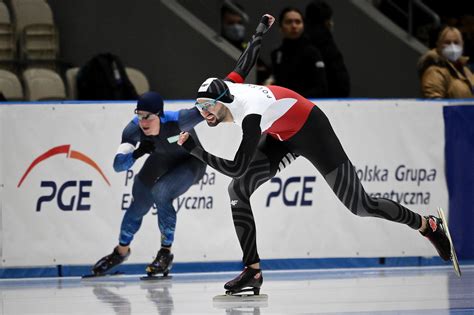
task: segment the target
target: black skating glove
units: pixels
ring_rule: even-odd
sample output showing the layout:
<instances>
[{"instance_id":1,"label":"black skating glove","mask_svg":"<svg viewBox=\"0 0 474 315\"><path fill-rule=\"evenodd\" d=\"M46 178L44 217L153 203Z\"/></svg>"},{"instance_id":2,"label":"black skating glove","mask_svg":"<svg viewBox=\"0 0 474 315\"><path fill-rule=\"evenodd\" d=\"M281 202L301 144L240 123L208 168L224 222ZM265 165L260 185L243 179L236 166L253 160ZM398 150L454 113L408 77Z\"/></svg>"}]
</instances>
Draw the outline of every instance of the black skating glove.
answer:
<instances>
[{"instance_id":1,"label":"black skating glove","mask_svg":"<svg viewBox=\"0 0 474 315\"><path fill-rule=\"evenodd\" d=\"M155 149L154 142L149 140L145 140L141 141L139 146L132 154L132 156L135 160L148 153L152 153L154 150Z\"/></svg>"},{"instance_id":2,"label":"black skating glove","mask_svg":"<svg viewBox=\"0 0 474 315\"><path fill-rule=\"evenodd\" d=\"M182 146L186 151L190 152L197 146L194 140L190 134L188 138L182 145Z\"/></svg>"},{"instance_id":3,"label":"black skating glove","mask_svg":"<svg viewBox=\"0 0 474 315\"><path fill-rule=\"evenodd\" d=\"M271 27L275 20L276 19L272 16L268 14L264 14L266 15L263 15L256 29L256 33L263 34L265 34Z\"/></svg>"}]
</instances>

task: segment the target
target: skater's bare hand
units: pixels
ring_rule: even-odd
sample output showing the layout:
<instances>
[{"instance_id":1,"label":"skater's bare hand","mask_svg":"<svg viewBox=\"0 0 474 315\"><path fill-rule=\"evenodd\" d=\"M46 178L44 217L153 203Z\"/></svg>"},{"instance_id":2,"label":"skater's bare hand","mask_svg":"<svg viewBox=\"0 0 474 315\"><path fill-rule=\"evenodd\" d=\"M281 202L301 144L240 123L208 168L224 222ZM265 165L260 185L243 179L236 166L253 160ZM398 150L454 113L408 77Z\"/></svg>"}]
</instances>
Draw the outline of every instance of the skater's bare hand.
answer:
<instances>
[{"instance_id":1,"label":"skater's bare hand","mask_svg":"<svg viewBox=\"0 0 474 315\"><path fill-rule=\"evenodd\" d=\"M189 133L187 132L181 132L179 136L179 138L177 142L177 144L181 146L187 141L189 137Z\"/></svg>"}]
</instances>

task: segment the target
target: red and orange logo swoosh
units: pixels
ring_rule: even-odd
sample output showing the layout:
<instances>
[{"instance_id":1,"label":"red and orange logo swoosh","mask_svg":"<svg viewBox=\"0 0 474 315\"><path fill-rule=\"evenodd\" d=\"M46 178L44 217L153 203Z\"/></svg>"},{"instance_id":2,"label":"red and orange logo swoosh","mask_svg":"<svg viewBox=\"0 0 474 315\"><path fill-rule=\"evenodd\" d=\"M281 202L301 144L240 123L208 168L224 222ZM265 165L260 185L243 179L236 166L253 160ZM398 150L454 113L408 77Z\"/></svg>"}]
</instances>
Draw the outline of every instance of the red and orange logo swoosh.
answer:
<instances>
[{"instance_id":1,"label":"red and orange logo swoosh","mask_svg":"<svg viewBox=\"0 0 474 315\"><path fill-rule=\"evenodd\" d=\"M36 158L30 165L26 171L21 178L17 186L20 187L28 175L32 170L36 166L43 161L55 155L60 154L66 154L67 158L77 159L87 164L93 168L102 176L106 183L110 186L110 183L98 165L90 158L84 154L80 152L74 150L70 150L70 144L66 145L63 145L55 147L47 151Z\"/></svg>"}]
</instances>

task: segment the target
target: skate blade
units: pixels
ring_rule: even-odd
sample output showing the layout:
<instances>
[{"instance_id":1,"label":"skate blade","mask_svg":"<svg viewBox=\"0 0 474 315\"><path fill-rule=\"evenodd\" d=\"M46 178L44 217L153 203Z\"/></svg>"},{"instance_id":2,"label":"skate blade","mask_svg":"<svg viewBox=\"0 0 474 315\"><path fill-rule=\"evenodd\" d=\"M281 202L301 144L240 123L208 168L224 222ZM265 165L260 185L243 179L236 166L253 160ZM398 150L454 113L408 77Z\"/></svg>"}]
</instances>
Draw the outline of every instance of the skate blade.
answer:
<instances>
[{"instance_id":1,"label":"skate blade","mask_svg":"<svg viewBox=\"0 0 474 315\"><path fill-rule=\"evenodd\" d=\"M239 308L246 308L244 309L253 308L259 308L268 306L268 295L264 294L257 295L249 294L239 294L231 295L225 294L223 295L218 295L213 298L213 306L217 308L223 309L227 309L232 308L232 309Z\"/></svg>"},{"instance_id":2,"label":"skate blade","mask_svg":"<svg viewBox=\"0 0 474 315\"><path fill-rule=\"evenodd\" d=\"M168 276L150 275L146 275L148 276L144 276L140 277L140 280L145 281L160 281L165 280L172 279L172 276Z\"/></svg>"},{"instance_id":3,"label":"skate blade","mask_svg":"<svg viewBox=\"0 0 474 315\"><path fill-rule=\"evenodd\" d=\"M124 275L124 273L122 272L114 272L116 273L108 274L89 274L81 276L81 279L88 280L99 279L103 279L112 278Z\"/></svg>"},{"instance_id":4,"label":"skate blade","mask_svg":"<svg viewBox=\"0 0 474 315\"><path fill-rule=\"evenodd\" d=\"M268 302L268 295L266 294L261 294L257 295L251 294L234 294L232 295L228 294L224 294L222 295L218 295L213 298L213 302L245 302L243 303L252 302Z\"/></svg>"},{"instance_id":5,"label":"skate blade","mask_svg":"<svg viewBox=\"0 0 474 315\"><path fill-rule=\"evenodd\" d=\"M159 268L161 269L156 269L154 270L149 267L146 267L145 272L149 275L153 275L162 274L166 276L168 275L171 270L172 265L170 265L169 268L165 269Z\"/></svg>"},{"instance_id":6,"label":"skate blade","mask_svg":"<svg viewBox=\"0 0 474 315\"><path fill-rule=\"evenodd\" d=\"M443 226L446 232L451 248L451 259L455 272L458 277L461 277L461 271L457 257L453 242L449 231L448 222L444 213L443 209L439 207L437 210L438 214L442 221Z\"/></svg>"}]
</instances>

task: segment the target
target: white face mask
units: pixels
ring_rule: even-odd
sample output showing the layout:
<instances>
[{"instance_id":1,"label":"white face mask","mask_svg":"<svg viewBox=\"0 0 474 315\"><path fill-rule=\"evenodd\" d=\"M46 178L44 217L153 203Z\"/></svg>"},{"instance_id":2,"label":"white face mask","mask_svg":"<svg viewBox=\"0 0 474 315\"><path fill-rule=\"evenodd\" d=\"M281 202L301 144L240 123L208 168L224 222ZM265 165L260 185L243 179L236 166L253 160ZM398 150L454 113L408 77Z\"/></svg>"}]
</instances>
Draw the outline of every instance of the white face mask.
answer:
<instances>
[{"instance_id":1,"label":"white face mask","mask_svg":"<svg viewBox=\"0 0 474 315\"><path fill-rule=\"evenodd\" d=\"M463 47L459 45L453 43L443 48L442 51L443 56L447 58L449 60L453 62L457 61L462 55L463 51Z\"/></svg>"}]
</instances>

